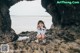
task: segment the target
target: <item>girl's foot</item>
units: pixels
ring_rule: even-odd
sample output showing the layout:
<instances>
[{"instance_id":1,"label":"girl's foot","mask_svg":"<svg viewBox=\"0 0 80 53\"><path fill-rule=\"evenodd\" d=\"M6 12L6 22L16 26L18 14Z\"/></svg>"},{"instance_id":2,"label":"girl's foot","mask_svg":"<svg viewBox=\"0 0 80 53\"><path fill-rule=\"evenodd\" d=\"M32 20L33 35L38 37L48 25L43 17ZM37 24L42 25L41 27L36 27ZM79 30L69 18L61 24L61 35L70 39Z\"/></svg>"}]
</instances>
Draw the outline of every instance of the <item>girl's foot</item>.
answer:
<instances>
[{"instance_id":1,"label":"girl's foot","mask_svg":"<svg viewBox=\"0 0 80 53\"><path fill-rule=\"evenodd\" d=\"M45 39L41 41L44 43L46 43L46 39Z\"/></svg>"},{"instance_id":2,"label":"girl's foot","mask_svg":"<svg viewBox=\"0 0 80 53\"><path fill-rule=\"evenodd\" d=\"M38 38L37 40L35 40L36 43L40 43L39 42Z\"/></svg>"},{"instance_id":3,"label":"girl's foot","mask_svg":"<svg viewBox=\"0 0 80 53\"><path fill-rule=\"evenodd\" d=\"M41 45L45 45L46 43L46 39L42 40L40 43Z\"/></svg>"}]
</instances>

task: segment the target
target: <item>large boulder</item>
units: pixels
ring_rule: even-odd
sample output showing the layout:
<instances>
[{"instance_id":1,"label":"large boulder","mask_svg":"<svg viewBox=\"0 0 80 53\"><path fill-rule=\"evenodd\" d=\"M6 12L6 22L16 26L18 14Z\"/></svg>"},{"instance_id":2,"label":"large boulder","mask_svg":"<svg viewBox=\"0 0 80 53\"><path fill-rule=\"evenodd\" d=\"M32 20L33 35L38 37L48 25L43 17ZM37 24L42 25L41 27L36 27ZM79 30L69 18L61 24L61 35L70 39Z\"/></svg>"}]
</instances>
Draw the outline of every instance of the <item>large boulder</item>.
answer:
<instances>
[{"instance_id":1,"label":"large boulder","mask_svg":"<svg viewBox=\"0 0 80 53\"><path fill-rule=\"evenodd\" d=\"M54 32L52 33L57 34L59 37L65 38L66 37L67 38L66 41L69 37L71 41L72 39L76 38L77 39L77 38L80 38L79 34L80 35L80 30L79 30L80 29L80 4L59 4L57 3L58 0L41 0L42 4L43 7L46 9L47 12L52 16L52 22L53 22L53 30ZM63 0L66 1L66 0ZM67 0L68 1L68 0ZM71 37L71 38L70 37Z\"/></svg>"},{"instance_id":2,"label":"large boulder","mask_svg":"<svg viewBox=\"0 0 80 53\"><path fill-rule=\"evenodd\" d=\"M54 25L58 25L59 24L63 26L70 25L70 26L73 25L79 25L80 23L80 18L79 20L80 15L79 17L80 13L80 6L79 8L80 5L78 4L73 4L75 5L71 4L59 4L58 5L57 0L56 1L54 0L42 0L42 5L53 18L53 20L52 20L54 24Z\"/></svg>"},{"instance_id":3,"label":"large boulder","mask_svg":"<svg viewBox=\"0 0 80 53\"><path fill-rule=\"evenodd\" d=\"M0 0L0 42L7 42L6 39L10 39L10 41L12 41L12 39L14 39L14 37L17 37L17 35L16 35L15 31L13 29L11 29L11 19L10 19L9 9L12 5L16 4L17 2L19 2L19 1L23 1L23 0ZM26 1L29 1L29 0L26 0ZM14 32L12 32L13 30ZM8 38L6 38L7 36ZM8 42L10 42L8 41ZM31 1L31 0L30 1Z\"/></svg>"}]
</instances>

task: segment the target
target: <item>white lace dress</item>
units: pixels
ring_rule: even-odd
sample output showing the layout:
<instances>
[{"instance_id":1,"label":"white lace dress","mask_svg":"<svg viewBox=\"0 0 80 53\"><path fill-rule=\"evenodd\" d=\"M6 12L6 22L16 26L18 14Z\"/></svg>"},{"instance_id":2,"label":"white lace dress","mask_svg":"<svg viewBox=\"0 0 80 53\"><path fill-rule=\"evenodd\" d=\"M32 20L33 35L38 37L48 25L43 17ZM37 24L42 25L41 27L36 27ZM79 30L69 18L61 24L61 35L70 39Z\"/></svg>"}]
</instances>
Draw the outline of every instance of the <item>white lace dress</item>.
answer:
<instances>
[{"instance_id":1,"label":"white lace dress","mask_svg":"<svg viewBox=\"0 0 80 53\"><path fill-rule=\"evenodd\" d=\"M43 28L39 29L38 27L37 34L37 35L41 35L39 34L45 35L46 31L46 28Z\"/></svg>"}]
</instances>

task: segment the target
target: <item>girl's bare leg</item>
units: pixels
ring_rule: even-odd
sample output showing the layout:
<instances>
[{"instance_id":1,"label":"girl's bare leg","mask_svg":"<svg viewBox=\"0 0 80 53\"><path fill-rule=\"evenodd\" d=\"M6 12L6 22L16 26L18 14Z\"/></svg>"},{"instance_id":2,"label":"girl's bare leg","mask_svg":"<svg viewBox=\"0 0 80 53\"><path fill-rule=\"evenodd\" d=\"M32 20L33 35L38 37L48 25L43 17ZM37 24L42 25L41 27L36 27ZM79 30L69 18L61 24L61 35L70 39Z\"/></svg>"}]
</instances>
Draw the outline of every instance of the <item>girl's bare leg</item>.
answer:
<instances>
[{"instance_id":1,"label":"girl's bare leg","mask_svg":"<svg viewBox=\"0 0 80 53\"><path fill-rule=\"evenodd\" d=\"M42 42L45 43L46 43L46 38L45 40L46 36L46 35L43 34L42 37Z\"/></svg>"},{"instance_id":2,"label":"girl's bare leg","mask_svg":"<svg viewBox=\"0 0 80 53\"><path fill-rule=\"evenodd\" d=\"M37 39L41 39L41 35L37 35Z\"/></svg>"},{"instance_id":3,"label":"girl's bare leg","mask_svg":"<svg viewBox=\"0 0 80 53\"><path fill-rule=\"evenodd\" d=\"M42 34L42 40L46 39L45 38L45 35Z\"/></svg>"}]
</instances>

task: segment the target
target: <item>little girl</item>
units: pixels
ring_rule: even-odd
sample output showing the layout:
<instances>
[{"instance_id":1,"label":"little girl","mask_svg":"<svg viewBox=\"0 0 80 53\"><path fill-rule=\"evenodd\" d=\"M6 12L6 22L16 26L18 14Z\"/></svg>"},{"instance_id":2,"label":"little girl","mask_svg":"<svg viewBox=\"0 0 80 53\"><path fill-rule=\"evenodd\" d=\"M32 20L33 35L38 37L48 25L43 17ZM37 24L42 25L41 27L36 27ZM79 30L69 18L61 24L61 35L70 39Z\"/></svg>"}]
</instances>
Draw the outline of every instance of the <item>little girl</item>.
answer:
<instances>
[{"instance_id":1,"label":"little girl","mask_svg":"<svg viewBox=\"0 0 80 53\"><path fill-rule=\"evenodd\" d=\"M37 29L37 37L36 35L37 39L37 42L41 41L45 42L45 36L46 38L45 32L46 34L46 28L44 23L41 19L39 22L38 20Z\"/></svg>"}]
</instances>

